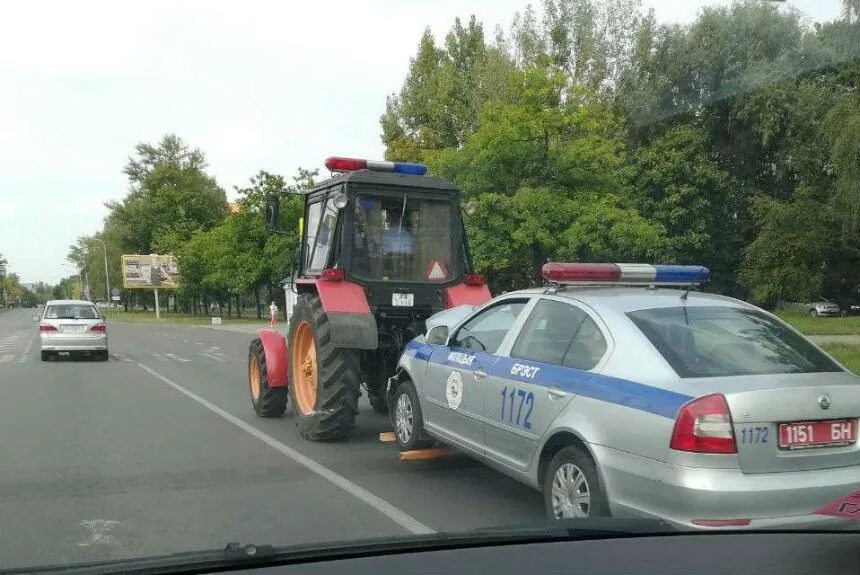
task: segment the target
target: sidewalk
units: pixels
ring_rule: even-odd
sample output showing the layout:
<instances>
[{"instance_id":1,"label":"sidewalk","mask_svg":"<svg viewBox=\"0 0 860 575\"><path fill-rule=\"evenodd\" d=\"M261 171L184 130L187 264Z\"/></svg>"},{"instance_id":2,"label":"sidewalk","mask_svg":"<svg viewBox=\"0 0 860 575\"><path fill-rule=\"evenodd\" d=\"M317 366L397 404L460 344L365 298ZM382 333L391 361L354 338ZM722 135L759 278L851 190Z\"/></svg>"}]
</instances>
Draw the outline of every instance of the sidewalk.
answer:
<instances>
[{"instance_id":1,"label":"sidewalk","mask_svg":"<svg viewBox=\"0 0 860 575\"><path fill-rule=\"evenodd\" d=\"M255 334L261 329L270 329L267 321L259 321L254 323L223 323L219 325L199 325L193 326L200 328L251 334ZM285 334L287 324L284 322L278 322L274 329L280 333Z\"/></svg>"}]
</instances>

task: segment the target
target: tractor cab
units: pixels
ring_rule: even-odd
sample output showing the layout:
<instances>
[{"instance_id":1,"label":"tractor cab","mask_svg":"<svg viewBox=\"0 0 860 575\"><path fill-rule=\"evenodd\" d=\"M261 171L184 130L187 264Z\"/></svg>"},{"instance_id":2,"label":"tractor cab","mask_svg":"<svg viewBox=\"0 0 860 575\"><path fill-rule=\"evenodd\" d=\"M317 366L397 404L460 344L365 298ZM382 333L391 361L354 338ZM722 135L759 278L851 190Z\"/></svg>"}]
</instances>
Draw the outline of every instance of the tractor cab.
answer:
<instances>
[{"instance_id":1,"label":"tractor cab","mask_svg":"<svg viewBox=\"0 0 860 575\"><path fill-rule=\"evenodd\" d=\"M375 411L387 411L386 385L407 342L425 332L424 320L440 310L464 304L480 305L491 298L482 276L474 274L463 223L459 190L441 178L427 175L424 165L395 162L378 162L345 158L328 158L324 165L336 175L318 185L306 195L294 289L299 296L288 326L286 370L300 430L309 439L331 439L345 436L352 427L360 390L363 386ZM267 199L267 224L271 229L278 218L277 197Z\"/></svg>"},{"instance_id":2,"label":"tractor cab","mask_svg":"<svg viewBox=\"0 0 860 575\"><path fill-rule=\"evenodd\" d=\"M436 177L364 169L344 172L320 184L307 197L302 238L299 278L321 278L324 270L334 270L326 274L343 275L344 279L366 287L368 302L375 313L416 316L427 316L445 307L446 287L460 283L471 270L471 262L465 244L459 201L459 191L450 184ZM329 159L326 165L337 167L336 159Z\"/></svg>"}]
</instances>

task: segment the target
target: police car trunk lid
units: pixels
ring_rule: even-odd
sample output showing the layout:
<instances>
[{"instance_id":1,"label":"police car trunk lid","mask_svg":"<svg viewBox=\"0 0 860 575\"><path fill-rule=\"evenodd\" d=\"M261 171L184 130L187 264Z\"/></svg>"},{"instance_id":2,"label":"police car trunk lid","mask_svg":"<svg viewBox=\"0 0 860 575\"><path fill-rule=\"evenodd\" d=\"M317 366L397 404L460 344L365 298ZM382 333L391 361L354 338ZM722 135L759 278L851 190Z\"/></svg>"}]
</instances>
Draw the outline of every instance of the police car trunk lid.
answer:
<instances>
[{"instance_id":1,"label":"police car trunk lid","mask_svg":"<svg viewBox=\"0 0 860 575\"><path fill-rule=\"evenodd\" d=\"M705 378L686 381L694 388L701 387L701 394L719 392L725 396L732 418L740 469L746 473L787 472L841 467L860 464L860 450L857 443L857 424L860 413L860 379L847 372L783 374L727 377L723 378Z\"/></svg>"}]
</instances>

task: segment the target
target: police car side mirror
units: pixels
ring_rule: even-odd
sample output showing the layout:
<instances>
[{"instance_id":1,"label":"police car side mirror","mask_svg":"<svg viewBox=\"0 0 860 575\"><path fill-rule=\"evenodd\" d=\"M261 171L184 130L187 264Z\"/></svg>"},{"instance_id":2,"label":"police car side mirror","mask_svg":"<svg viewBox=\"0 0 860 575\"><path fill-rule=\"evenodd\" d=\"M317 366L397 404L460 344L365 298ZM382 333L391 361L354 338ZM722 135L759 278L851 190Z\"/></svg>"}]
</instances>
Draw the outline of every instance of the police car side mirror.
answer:
<instances>
[{"instance_id":1,"label":"police car side mirror","mask_svg":"<svg viewBox=\"0 0 860 575\"><path fill-rule=\"evenodd\" d=\"M449 335L449 331L448 326L443 325L439 325L432 328L428 333L426 339L427 343L438 345L446 345Z\"/></svg>"}]
</instances>

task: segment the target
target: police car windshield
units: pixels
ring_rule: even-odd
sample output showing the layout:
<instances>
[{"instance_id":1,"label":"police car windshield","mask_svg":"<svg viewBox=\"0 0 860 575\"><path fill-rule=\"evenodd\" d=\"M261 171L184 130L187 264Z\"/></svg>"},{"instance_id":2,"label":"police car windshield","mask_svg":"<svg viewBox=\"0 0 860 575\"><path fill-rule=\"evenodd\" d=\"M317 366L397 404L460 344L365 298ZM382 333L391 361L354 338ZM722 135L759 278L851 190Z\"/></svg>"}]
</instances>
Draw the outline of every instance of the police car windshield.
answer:
<instances>
[{"instance_id":1,"label":"police car windshield","mask_svg":"<svg viewBox=\"0 0 860 575\"><path fill-rule=\"evenodd\" d=\"M835 372L842 371L840 367L803 338L781 323L758 311L732 307L710 306L679 306L641 310L627 314L679 375L684 378L789 373Z\"/></svg>"},{"instance_id":2,"label":"police car windshield","mask_svg":"<svg viewBox=\"0 0 860 575\"><path fill-rule=\"evenodd\" d=\"M408 196L391 197L387 196L359 195L354 205L354 227L351 265L353 274L358 278L370 280L444 283L458 276L459 270L459 259L454 234L456 230L457 215L456 206L450 200Z\"/></svg>"}]
</instances>

